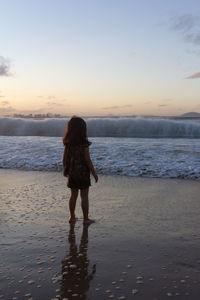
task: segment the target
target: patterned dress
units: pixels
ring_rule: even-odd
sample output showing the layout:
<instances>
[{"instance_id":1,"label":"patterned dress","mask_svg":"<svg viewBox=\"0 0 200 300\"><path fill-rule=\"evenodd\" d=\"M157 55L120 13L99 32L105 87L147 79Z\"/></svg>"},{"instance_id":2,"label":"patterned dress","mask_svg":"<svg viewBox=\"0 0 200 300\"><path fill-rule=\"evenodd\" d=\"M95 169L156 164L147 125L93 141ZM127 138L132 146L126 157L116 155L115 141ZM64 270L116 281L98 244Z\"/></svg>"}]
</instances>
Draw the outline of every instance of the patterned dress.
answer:
<instances>
[{"instance_id":1,"label":"patterned dress","mask_svg":"<svg viewBox=\"0 0 200 300\"><path fill-rule=\"evenodd\" d=\"M68 178L67 179L67 186L72 189L84 189L88 188L91 184L90 177L90 170L85 160L85 148L89 146L86 144L78 145L74 145L66 144L65 147L63 157L63 175Z\"/></svg>"}]
</instances>

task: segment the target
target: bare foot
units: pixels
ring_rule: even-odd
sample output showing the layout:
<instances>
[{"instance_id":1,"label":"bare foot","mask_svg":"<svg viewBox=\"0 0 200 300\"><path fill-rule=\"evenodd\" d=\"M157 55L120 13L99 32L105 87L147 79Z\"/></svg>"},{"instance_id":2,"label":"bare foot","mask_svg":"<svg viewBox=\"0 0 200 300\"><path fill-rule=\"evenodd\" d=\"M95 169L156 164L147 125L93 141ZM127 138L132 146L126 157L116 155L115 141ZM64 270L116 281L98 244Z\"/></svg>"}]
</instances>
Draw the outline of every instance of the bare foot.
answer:
<instances>
[{"instance_id":1,"label":"bare foot","mask_svg":"<svg viewBox=\"0 0 200 300\"><path fill-rule=\"evenodd\" d=\"M91 223L95 223L95 220L89 219L84 219L83 224L88 225L93 224Z\"/></svg>"}]
</instances>

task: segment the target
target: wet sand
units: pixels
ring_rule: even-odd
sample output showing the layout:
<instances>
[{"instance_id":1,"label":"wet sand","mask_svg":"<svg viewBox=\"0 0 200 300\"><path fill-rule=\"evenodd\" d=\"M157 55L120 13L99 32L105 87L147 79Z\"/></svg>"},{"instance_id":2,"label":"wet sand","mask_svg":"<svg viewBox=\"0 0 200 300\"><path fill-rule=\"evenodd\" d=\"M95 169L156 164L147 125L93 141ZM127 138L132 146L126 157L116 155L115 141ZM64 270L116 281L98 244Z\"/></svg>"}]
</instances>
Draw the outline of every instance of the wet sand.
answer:
<instances>
[{"instance_id":1,"label":"wet sand","mask_svg":"<svg viewBox=\"0 0 200 300\"><path fill-rule=\"evenodd\" d=\"M93 183L90 192L90 216L95 219L96 223L89 226L83 226L79 199L77 205L77 214L78 220L75 226L67 224L68 216L67 200L69 192L65 185L65 179L60 173L38 172L28 172L9 170L0 170L1 197L0 216L0 299L42 299L88 299L92 300L109 299L146 299L150 300L181 299L199 300L200 290L200 220L199 216L200 206L199 195L200 183L191 181L132 178L120 176L100 176L98 184Z\"/></svg>"}]
</instances>

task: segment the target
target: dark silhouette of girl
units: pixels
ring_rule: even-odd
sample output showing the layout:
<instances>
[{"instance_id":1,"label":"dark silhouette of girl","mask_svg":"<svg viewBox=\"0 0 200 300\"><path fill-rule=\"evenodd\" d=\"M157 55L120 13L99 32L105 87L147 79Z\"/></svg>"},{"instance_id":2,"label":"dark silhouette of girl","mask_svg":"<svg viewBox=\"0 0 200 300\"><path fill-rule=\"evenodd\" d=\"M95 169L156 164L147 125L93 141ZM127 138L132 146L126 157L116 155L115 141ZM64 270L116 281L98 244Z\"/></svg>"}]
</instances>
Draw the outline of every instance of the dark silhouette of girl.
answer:
<instances>
[{"instance_id":1,"label":"dark silhouette of girl","mask_svg":"<svg viewBox=\"0 0 200 300\"><path fill-rule=\"evenodd\" d=\"M78 117L72 117L66 126L66 130L63 139L64 148L63 159L63 175L67 177L67 185L71 191L71 195L69 201L69 206L70 214L69 223L76 222L75 209L79 191L80 189L81 202L81 206L83 213L83 224L90 224L94 222L94 220L88 218L89 210L89 201L88 196L89 192L89 188L91 184L90 179L90 172L94 177L96 182L98 181L98 177L90 157L89 150L90 143L87 138L87 127L86 123L82 118Z\"/></svg>"}]
</instances>

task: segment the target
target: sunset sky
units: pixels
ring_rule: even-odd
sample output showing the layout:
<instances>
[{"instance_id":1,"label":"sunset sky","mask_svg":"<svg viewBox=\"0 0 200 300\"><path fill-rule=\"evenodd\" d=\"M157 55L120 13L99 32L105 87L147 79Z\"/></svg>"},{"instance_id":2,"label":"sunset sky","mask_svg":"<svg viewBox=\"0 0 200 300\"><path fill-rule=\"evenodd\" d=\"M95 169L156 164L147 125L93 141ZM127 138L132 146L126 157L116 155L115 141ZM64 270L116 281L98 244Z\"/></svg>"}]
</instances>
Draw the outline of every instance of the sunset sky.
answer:
<instances>
[{"instance_id":1,"label":"sunset sky","mask_svg":"<svg viewBox=\"0 0 200 300\"><path fill-rule=\"evenodd\" d=\"M0 116L9 115L16 113L58 113L66 115L149 115L177 115L192 111L200 112L200 0L170 0L166 1L156 0L55 0L0 0Z\"/></svg>"}]
</instances>

